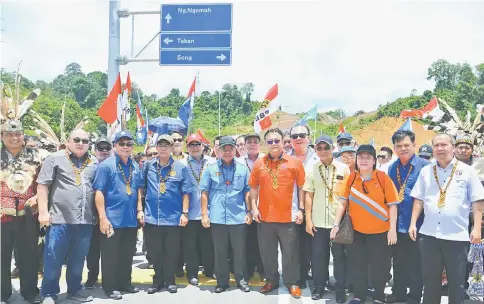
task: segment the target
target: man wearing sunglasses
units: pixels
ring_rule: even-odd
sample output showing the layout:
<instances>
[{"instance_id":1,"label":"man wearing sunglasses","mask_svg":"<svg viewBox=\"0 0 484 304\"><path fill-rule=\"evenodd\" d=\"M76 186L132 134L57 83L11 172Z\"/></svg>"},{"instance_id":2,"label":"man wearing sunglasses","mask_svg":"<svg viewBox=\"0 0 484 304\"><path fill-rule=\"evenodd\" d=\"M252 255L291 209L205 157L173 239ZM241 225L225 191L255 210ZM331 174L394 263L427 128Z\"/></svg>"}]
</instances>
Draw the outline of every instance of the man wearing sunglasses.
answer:
<instances>
[{"instance_id":1,"label":"man wearing sunglasses","mask_svg":"<svg viewBox=\"0 0 484 304\"><path fill-rule=\"evenodd\" d=\"M111 156L112 154L111 149L112 151L112 146L111 144L106 137L101 137L96 141L95 146L95 155L99 162L101 162L105 160Z\"/></svg>"},{"instance_id":2,"label":"man wearing sunglasses","mask_svg":"<svg viewBox=\"0 0 484 304\"><path fill-rule=\"evenodd\" d=\"M284 146L284 151L289 154L291 153L293 149L291 141L290 133L286 131L287 132L284 132L283 142Z\"/></svg>"},{"instance_id":3,"label":"man wearing sunglasses","mask_svg":"<svg viewBox=\"0 0 484 304\"><path fill-rule=\"evenodd\" d=\"M258 223L254 221L248 226L247 233L247 262L248 278L250 279L253 275L255 271L256 267L259 273L261 279L264 280L264 271L260 254L259 246L257 238L257 229ZM261 137L257 134L250 134L245 137L245 149L247 150L247 154L243 157L238 158L235 160L244 165L248 168L250 173L254 168L254 164L257 160L266 154L260 152L261 148Z\"/></svg>"},{"instance_id":4,"label":"man wearing sunglasses","mask_svg":"<svg viewBox=\"0 0 484 304\"><path fill-rule=\"evenodd\" d=\"M208 156L204 156L202 152L202 138L196 134L192 134L187 137L186 142L188 149L189 156L181 161L188 169L188 176L191 182L190 199L188 215L189 222L183 230L183 237L182 241L183 249L183 254L186 265L187 277L191 285L198 285L199 258L197 245L200 241L201 253L201 258L205 276L211 278L213 277L214 269L214 250L211 229L206 229L202 226L201 197L200 183L203 173L209 165L215 163L215 159Z\"/></svg>"},{"instance_id":5,"label":"man wearing sunglasses","mask_svg":"<svg viewBox=\"0 0 484 304\"><path fill-rule=\"evenodd\" d=\"M304 182L304 167L302 162L283 152L283 132L276 128L268 130L265 134L264 138L268 146L269 154L255 162L249 182L251 189L252 210L254 219L262 224L258 227L258 239L266 277L266 283L260 292L266 294L278 288L280 276L278 269L278 243L280 243L282 254L283 281L294 298L301 298L301 290L297 284L300 279L299 246L299 231L297 226L303 222L304 202L304 193L302 189ZM295 205L294 194L294 183L298 188L299 205Z\"/></svg>"},{"instance_id":6,"label":"man wearing sunglasses","mask_svg":"<svg viewBox=\"0 0 484 304\"><path fill-rule=\"evenodd\" d=\"M134 146L133 137L129 131L122 131L115 135L114 142L115 154L100 164L96 173L93 185L95 191L95 199L100 221L100 242L101 246L102 286L105 293L111 299L118 300L122 298L120 291L136 294L139 290L131 285L131 275L133 254L136 245L137 227L136 209L138 204L139 166L130 157Z\"/></svg>"},{"instance_id":7,"label":"man wearing sunglasses","mask_svg":"<svg viewBox=\"0 0 484 304\"><path fill-rule=\"evenodd\" d=\"M152 286L147 290L148 294L153 294L166 286L169 293L176 293L175 275L180 253L182 228L188 224L189 196L192 186L189 179L189 173L185 165L173 159L172 154L174 147L174 142L170 134L158 135L156 142L158 154L158 158L150 160L144 164L140 174L141 178L140 197L146 192L144 210L141 199L138 202L137 215L139 223L144 226L144 233L146 233L146 245L148 253L152 260L155 273Z\"/></svg>"},{"instance_id":8,"label":"man wearing sunglasses","mask_svg":"<svg viewBox=\"0 0 484 304\"><path fill-rule=\"evenodd\" d=\"M41 225L49 226L45 240L44 271L41 292L45 298L43 303L54 304L59 292L59 281L62 267L67 255L67 285L68 299L84 302L93 301L92 296L83 289L81 284L84 261L89 250L90 242L93 226L97 222L94 201L94 190L92 186L98 162L96 158L89 155L89 134L81 129L76 129L70 133L66 150L57 151L47 157L40 171L37 181L38 185L37 190L39 209L39 221Z\"/></svg>"},{"instance_id":9,"label":"man wearing sunglasses","mask_svg":"<svg viewBox=\"0 0 484 304\"><path fill-rule=\"evenodd\" d=\"M159 157L158 156L158 152L156 146L153 146L148 148L146 153L147 159L147 161L151 160L151 159Z\"/></svg>"},{"instance_id":10,"label":"man wearing sunglasses","mask_svg":"<svg viewBox=\"0 0 484 304\"><path fill-rule=\"evenodd\" d=\"M310 163L318 162L318 158L313 148L309 147L310 133L309 126L305 125L303 126L293 126L290 131L291 145L294 149L289 154L301 160L305 166ZM311 236L307 234L305 228L306 224L304 220L300 227L299 225L300 233L299 244L300 252L299 256L300 260L300 266L301 278L299 284L300 288L304 289L307 286L308 274L310 268L311 258ZM295 184L294 189L293 200L294 200L293 204L298 205L297 187Z\"/></svg>"},{"instance_id":11,"label":"man wearing sunglasses","mask_svg":"<svg viewBox=\"0 0 484 304\"><path fill-rule=\"evenodd\" d=\"M389 166L395 161L392 159L393 155L393 151L388 147L383 146L385 147L381 147L379 152L377 156L378 163L377 165L377 169L386 173L388 173Z\"/></svg>"},{"instance_id":12,"label":"man wearing sunglasses","mask_svg":"<svg viewBox=\"0 0 484 304\"><path fill-rule=\"evenodd\" d=\"M341 150L344 146L348 146L355 147L355 143L353 137L350 133L339 133L337 137L337 142L338 150Z\"/></svg>"},{"instance_id":13,"label":"man wearing sunglasses","mask_svg":"<svg viewBox=\"0 0 484 304\"><path fill-rule=\"evenodd\" d=\"M186 158L186 154L183 153L183 136L180 132L174 131L170 134L174 142L172 156L174 160L180 161Z\"/></svg>"},{"instance_id":14,"label":"man wearing sunglasses","mask_svg":"<svg viewBox=\"0 0 484 304\"><path fill-rule=\"evenodd\" d=\"M345 246L337 243L330 244L330 233L335 223L335 215L338 204L338 197L342 190L344 184L350 173L348 166L338 161L334 160L332 156L333 142L329 136L324 135L316 138L316 151L319 161L308 164L305 168L306 174L304 189L305 195L306 224L305 228L308 235L312 236L312 265L314 284L314 289L312 292L312 300L319 300L324 294L326 282L329 280L329 273L328 269L331 249L334 262L334 275L337 282L335 286L336 292L336 301L343 304L346 300L345 288L346 280L346 259Z\"/></svg>"},{"instance_id":15,"label":"man wearing sunglasses","mask_svg":"<svg viewBox=\"0 0 484 304\"><path fill-rule=\"evenodd\" d=\"M99 223L93 227L93 232L91 237L90 246L88 254L86 258L86 263L88 270L88 276L87 280L83 286L87 289L91 289L95 287L98 280L99 272L99 262L101 254L100 249L100 234ZM106 159L111 156L111 151L112 149L111 144L106 137L101 137L96 140L95 146L95 155L100 164Z\"/></svg>"}]
</instances>

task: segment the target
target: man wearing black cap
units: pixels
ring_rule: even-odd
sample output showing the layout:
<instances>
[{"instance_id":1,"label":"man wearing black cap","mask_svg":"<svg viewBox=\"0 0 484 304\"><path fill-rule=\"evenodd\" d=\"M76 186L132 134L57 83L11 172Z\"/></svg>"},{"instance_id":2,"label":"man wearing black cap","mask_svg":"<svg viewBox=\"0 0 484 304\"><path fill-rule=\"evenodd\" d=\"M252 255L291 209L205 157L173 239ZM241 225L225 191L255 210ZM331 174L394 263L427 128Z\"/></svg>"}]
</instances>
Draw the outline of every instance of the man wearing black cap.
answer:
<instances>
[{"instance_id":1,"label":"man wearing black cap","mask_svg":"<svg viewBox=\"0 0 484 304\"><path fill-rule=\"evenodd\" d=\"M172 158L174 142L171 136L164 134L157 137L157 144L158 158L150 160L143 165L140 176L140 183L145 189L145 204L144 211L141 200L138 201L138 221L143 225L146 236L147 253L151 256L155 273L152 286L147 290L148 294L154 294L166 285L169 293L177 293L177 287L175 283L175 273L180 253L182 228L188 224L189 196L192 186L189 179L186 166ZM143 191L140 187L140 196Z\"/></svg>"},{"instance_id":2,"label":"man wearing black cap","mask_svg":"<svg viewBox=\"0 0 484 304\"><path fill-rule=\"evenodd\" d=\"M329 279L328 274L328 269L330 254L330 247L332 252L334 261L334 273L337 281L336 285L336 301L343 304L346 300L345 288L346 280L346 257L344 245L336 243L330 244L330 232L334 225L335 214L338 204L338 193L341 191L345 181L350 173L348 166L338 161L334 160L332 156L333 142L329 136L324 135L316 138L316 151L319 161L308 164L305 168L306 175L303 190L305 191L306 231L312 238L312 272L315 285L312 295L312 300L319 300L323 296L326 283Z\"/></svg>"},{"instance_id":3,"label":"man wearing black cap","mask_svg":"<svg viewBox=\"0 0 484 304\"><path fill-rule=\"evenodd\" d=\"M102 286L106 295L112 299L118 300L122 298L120 291L136 294L139 290L131 285L131 277L133 254L136 245L137 227L136 211L138 200L138 191L139 183L137 177L139 173L139 167L130 157L134 146L133 137L129 131L122 131L116 134L114 142L115 154L100 164L96 173L93 186L96 192L95 199L100 221L100 242L101 246Z\"/></svg>"},{"instance_id":4,"label":"man wearing black cap","mask_svg":"<svg viewBox=\"0 0 484 304\"><path fill-rule=\"evenodd\" d=\"M421 146L418 151L418 155L419 157L427 160L431 160L433 156L433 151L432 146L428 145L429 144L425 144Z\"/></svg>"},{"instance_id":5,"label":"man wearing black cap","mask_svg":"<svg viewBox=\"0 0 484 304\"><path fill-rule=\"evenodd\" d=\"M99 271L100 249L100 234L99 223L93 227L89 252L86 258L86 263L88 270L88 276L87 280L83 286L87 289L91 289L95 287L98 280ZM102 162L111 156L111 152L112 148L111 144L106 137L100 137L95 144L95 155L99 162Z\"/></svg>"},{"instance_id":6,"label":"man wearing black cap","mask_svg":"<svg viewBox=\"0 0 484 304\"><path fill-rule=\"evenodd\" d=\"M257 230L258 224L255 220L248 226L247 233L247 264L248 278L252 277L254 273L256 268L262 280L264 280L264 271L260 254L259 246L257 236ZM262 157L266 154L260 152L261 148L261 137L257 134L250 134L245 136L245 149L247 152L245 156L235 159L239 162L247 166L250 173L253 170L255 161L261 157Z\"/></svg>"},{"instance_id":7,"label":"man wearing black cap","mask_svg":"<svg viewBox=\"0 0 484 304\"><path fill-rule=\"evenodd\" d=\"M237 285L243 292L249 292L250 288L247 282L246 265L246 237L247 225L251 224L252 220L249 198L249 171L247 167L235 161L236 142L231 136L225 136L220 139L219 153L222 157L215 163L210 165L203 174L200 184L202 207L202 224L206 229L211 226L215 252L215 269L217 280L216 293L220 293L226 290L229 286L228 248L230 243L233 253L234 273Z\"/></svg>"}]
</instances>

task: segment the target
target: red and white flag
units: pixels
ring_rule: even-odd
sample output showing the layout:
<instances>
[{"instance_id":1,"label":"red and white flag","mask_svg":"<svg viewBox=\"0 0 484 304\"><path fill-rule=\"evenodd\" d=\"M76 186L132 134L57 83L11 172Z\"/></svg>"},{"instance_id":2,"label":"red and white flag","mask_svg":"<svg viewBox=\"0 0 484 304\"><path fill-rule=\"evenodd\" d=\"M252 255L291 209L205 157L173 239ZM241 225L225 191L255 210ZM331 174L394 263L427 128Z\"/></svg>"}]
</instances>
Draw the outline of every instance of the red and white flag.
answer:
<instances>
[{"instance_id":1,"label":"red and white flag","mask_svg":"<svg viewBox=\"0 0 484 304\"><path fill-rule=\"evenodd\" d=\"M436 122L437 121L438 121L442 118L445 113L441 110L439 106L438 99L435 95L429 102L428 104L421 109L405 110L401 111L400 117L405 118L417 117L422 118L432 117L432 121Z\"/></svg>"},{"instance_id":2,"label":"red and white flag","mask_svg":"<svg viewBox=\"0 0 484 304\"><path fill-rule=\"evenodd\" d=\"M125 121L129 121L131 116L131 111L129 101L129 96L131 95L132 91L132 85L130 77L130 73L128 72L122 99L121 105L121 109L122 113L124 116ZM121 117L118 118L121 120Z\"/></svg>"},{"instance_id":3,"label":"red and white flag","mask_svg":"<svg viewBox=\"0 0 484 304\"><path fill-rule=\"evenodd\" d=\"M341 134L346 133L346 131L344 126L341 122L340 124L339 131L338 130L338 135Z\"/></svg>"},{"instance_id":4,"label":"red and white flag","mask_svg":"<svg viewBox=\"0 0 484 304\"><path fill-rule=\"evenodd\" d=\"M278 95L278 85L276 84L269 90L265 97L260 109L257 113L254 122L254 129L256 133L260 133L260 132L268 129L272 126L272 122L270 116L278 110L280 106L277 101L273 101Z\"/></svg>"},{"instance_id":5,"label":"red and white flag","mask_svg":"<svg viewBox=\"0 0 484 304\"><path fill-rule=\"evenodd\" d=\"M121 93L121 83L120 76L119 74L109 94L104 102L99 109L97 113L105 122L109 124L113 124L117 120L118 114L118 109L117 111L118 104L118 100Z\"/></svg>"}]
</instances>

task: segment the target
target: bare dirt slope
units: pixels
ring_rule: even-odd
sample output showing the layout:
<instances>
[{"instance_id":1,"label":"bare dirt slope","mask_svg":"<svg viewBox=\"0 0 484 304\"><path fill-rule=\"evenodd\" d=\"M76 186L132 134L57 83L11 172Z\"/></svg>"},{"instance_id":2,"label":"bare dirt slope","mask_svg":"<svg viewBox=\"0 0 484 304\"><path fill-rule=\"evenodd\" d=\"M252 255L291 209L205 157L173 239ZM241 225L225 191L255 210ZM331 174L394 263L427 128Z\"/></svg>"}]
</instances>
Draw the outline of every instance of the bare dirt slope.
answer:
<instances>
[{"instance_id":1,"label":"bare dirt slope","mask_svg":"<svg viewBox=\"0 0 484 304\"><path fill-rule=\"evenodd\" d=\"M379 148L383 146L387 146L393 148L391 141L391 137L395 131L396 131L401 127L405 120L400 118L389 117L385 117L367 126L362 130L353 131L352 134L355 138L358 144L369 143L372 138L375 137L375 147ZM412 128L416 135L416 143L417 147L430 142L435 134L435 131L424 130L423 125L422 125L412 120Z\"/></svg>"}]
</instances>

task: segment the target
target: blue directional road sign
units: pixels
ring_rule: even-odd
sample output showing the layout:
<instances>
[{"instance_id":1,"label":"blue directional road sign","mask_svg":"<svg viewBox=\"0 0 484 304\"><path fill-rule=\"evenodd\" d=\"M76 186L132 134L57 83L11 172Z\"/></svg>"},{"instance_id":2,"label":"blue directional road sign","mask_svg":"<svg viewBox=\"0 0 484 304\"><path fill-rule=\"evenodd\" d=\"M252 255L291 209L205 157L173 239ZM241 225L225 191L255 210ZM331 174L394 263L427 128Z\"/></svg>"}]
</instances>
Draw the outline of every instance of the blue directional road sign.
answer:
<instances>
[{"instance_id":1,"label":"blue directional road sign","mask_svg":"<svg viewBox=\"0 0 484 304\"><path fill-rule=\"evenodd\" d=\"M203 48L227 48L227 49L231 48L231 33L162 33L160 37L160 49L180 49Z\"/></svg>"},{"instance_id":2,"label":"blue directional road sign","mask_svg":"<svg viewBox=\"0 0 484 304\"><path fill-rule=\"evenodd\" d=\"M183 32L232 31L232 4L161 4L161 32Z\"/></svg>"},{"instance_id":3,"label":"blue directional road sign","mask_svg":"<svg viewBox=\"0 0 484 304\"><path fill-rule=\"evenodd\" d=\"M160 65L188 66L203 65L215 65L219 66L224 65L231 65L231 50L226 49L224 50L170 50L160 49Z\"/></svg>"}]
</instances>

